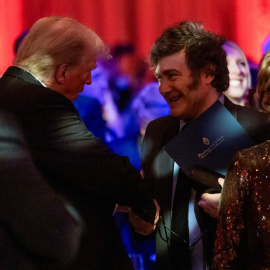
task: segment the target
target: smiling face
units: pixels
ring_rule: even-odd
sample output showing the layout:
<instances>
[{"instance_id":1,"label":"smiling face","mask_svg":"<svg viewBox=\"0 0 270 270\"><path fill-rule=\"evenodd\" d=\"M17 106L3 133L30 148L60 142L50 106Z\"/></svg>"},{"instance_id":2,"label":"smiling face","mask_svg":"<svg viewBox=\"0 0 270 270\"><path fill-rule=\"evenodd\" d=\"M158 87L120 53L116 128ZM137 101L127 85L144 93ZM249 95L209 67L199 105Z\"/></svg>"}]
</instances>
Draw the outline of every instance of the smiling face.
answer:
<instances>
[{"instance_id":1,"label":"smiling face","mask_svg":"<svg viewBox=\"0 0 270 270\"><path fill-rule=\"evenodd\" d=\"M236 48L229 46L225 44L223 47L227 55L227 59L230 81L230 85L228 89L225 93L230 99L237 103L241 103L241 100L245 97L243 97L248 88L248 79L249 73L247 63L246 61L242 55Z\"/></svg>"},{"instance_id":2,"label":"smiling face","mask_svg":"<svg viewBox=\"0 0 270 270\"><path fill-rule=\"evenodd\" d=\"M202 113L207 109L217 100L219 95L216 89L211 84L213 77L202 72L199 78L195 79L191 74L191 70L188 68L185 57L185 51L181 51L175 54L161 58L156 67L155 72L156 77L159 83L159 90L161 95L163 96L170 107L171 115L185 121L193 121Z\"/></svg>"}]
</instances>

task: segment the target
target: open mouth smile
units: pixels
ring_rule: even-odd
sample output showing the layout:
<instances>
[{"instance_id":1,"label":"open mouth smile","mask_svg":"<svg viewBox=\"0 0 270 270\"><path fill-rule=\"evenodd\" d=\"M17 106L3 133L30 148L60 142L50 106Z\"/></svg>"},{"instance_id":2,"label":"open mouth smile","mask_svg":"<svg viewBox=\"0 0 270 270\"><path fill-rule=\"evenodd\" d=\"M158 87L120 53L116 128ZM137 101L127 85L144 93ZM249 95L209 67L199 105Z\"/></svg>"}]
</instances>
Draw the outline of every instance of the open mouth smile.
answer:
<instances>
[{"instance_id":1,"label":"open mouth smile","mask_svg":"<svg viewBox=\"0 0 270 270\"><path fill-rule=\"evenodd\" d=\"M182 96L183 95L179 95L179 96L172 97L167 99L169 104L173 103L179 100Z\"/></svg>"},{"instance_id":2,"label":"open mouth smile","mask_svg":"<svg viewBox=\"0 0 270 270\"><path fill-rule=\"evenodd\" d=\"M241 85L242 84L242 80L238 79L231 79L230 81L230 85L236 87Z\"/></svg>"}]
</instances>

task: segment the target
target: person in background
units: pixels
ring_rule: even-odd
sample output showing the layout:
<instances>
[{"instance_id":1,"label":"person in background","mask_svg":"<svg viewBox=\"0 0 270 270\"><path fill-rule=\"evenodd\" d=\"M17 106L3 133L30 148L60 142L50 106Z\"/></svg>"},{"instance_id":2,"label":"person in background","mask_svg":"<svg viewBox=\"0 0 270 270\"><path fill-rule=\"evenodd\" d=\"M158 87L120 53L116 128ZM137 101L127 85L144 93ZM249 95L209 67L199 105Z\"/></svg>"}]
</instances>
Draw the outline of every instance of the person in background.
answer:
<instances>
[{"instance_id":1,"label":"person in background","mask_svg":"<svg viewBox=\"0 0 270 270\"><path fill-rule=\"evenodd\" d=\"M151 82L146 85L141 90L133 99L131 104L130 109L135 117L140 128L140 134L142 138L145 133L146 128L149 122L157 118L171 114L170 113L170 108L165 100L160 94L158 88L158 82Z\"/></svg>"},{"instance_id":2,"label":"person in background","mask_svg":"<svg viewBox=\"0 0 270 270\"><path fill-rule=\"evenodd\" d=\"M270 199L269 195L270 191L270 141L268 140L262 144L237 152L232 160L226 175L224 184L221 195L214 254L213 270L232 269L252 269L257 270L266 269L270 269ZM259 65L257 91L258 97L263 109L266 113L270 114L270 50L263 57Z\"/></svg>"},{"instance_id":3,"label":"person in background","mask_svg":"<svg viewBox=\"0 0 270 270\"><path fill-rule=\"evenodd\" d=\"M222 48L225 41L224 37L205 30L200 22L182 21L164 30L151 49L150 60L155 72L156 77L159 83L159 91L170 107L170 115L156 119L148 124L142 146L142 169L145 181L160 206L161 217L157 225L156 240L156 269L166 269L201 270L210 269L212 260L220 193L215 194L203 193L191 186L189 178L166 152L164 146L176 136L186 124L194 121L217 101L221 102L243 127L256 144L260 143L270 138L270 119L268 115L245 107L233 104L223 93L229 86L229 74L225 52ZM145 234L152 232L144 230L136 220L131 220L138 233Z\"/></svg>"},{"instance_id":4,"label":"person in background","mask_svg":"<svg viewBox=\"0 0 270 270\"><path fill-rule=\"evenodd\" d=\"M99 102L96 98L90 96L80 95L73 102L81 117L88 130L92 132L95 136L101 139L105 142L106 140L106 132L107 130L106 125L106 121L103 119L102 114L102 109Z\"/></svg>"},{"instance_id":5,"label":"person in background","mask_svg":"<svg viewBox=\"0 0 270 270\"><path fill-rule=\"evenodd\" d=\"M34 164L22 131L13 115L5 111L0 111L0 118L0 216L1 221L0 230L0 269L7 270L19 270L62 269L74 260L77 254L80 245L82 229L81 219L73 215L69 204L63 197L56 193L39 171Z\"/></svg>"},{"instance_id":6,"label":"person in background","mask_svg":"<svg viewBox=\"0 0 270 270\"><path fill-rule=\"evenodd\" d=\"M128 206L145 221L145 226L150 228L155 227L155 218L158 214L158 207L145 187L139 171L130 164L128 158L119 156L110 151L104 143L87 129L73 103L86 84L92 84L91 72L96 66L99 59L109 57L109 52L107 47L95 32L71 18L50 16L37 20L23 40L14 59L14 66L9 67L0 80L0 106L7 109L16 116L24 134L34 161L41 173L48 179L55 189L71 203L83 220L84 229L77 258L68 269L133 269L116 227L113 212L116 204Z\"/></svg>"},{"instance_id":7,"label":"person in background","mask_svg":"<svg viewBox=\"0 0 270 270\"><path fill-rule=\"evenodd\" d=\"M257 89L256 96L258 100L258 101L265 112L269 113L270 109L269 110L270 101L269 97L270 87L270 79L269 81L270 75L270 51L267 51L262 58L259 65L259 70L257 78Z\"/></svg>"},{"instance_id":8,"label":"person in background","mask_svg":"<svg viewBox=\"0 0 270 270\"><path fill-rule=\"evenodd\" d=\"M117 140L115 144L111 144L112 148L120 154L124 154L131 156L129 158L136 168L141 169L140 164L140 159L141 145L145 130L149 122L159 117L171 114L169 106L164 99L159 93L158 88L158 82L151 82L144 86L135 97L131 100L129 105L125 110L129 111L122 115L122 121L125 128L125 137L122 138L122 140Z\"/></svg>"},{"instance_id":9,"label":"person in background","mask_svg":"<svg viewBox=\"0 0 270 270\"><path fill-rule=\"evenodd\" d=\"M122 138L124 135L124 129L120 113L116 103L115 102L112 91L110 87L109 81L109 77L110 71L101 62L97 64L97 68L93 70L92 75L92 81L91 85L85 85L83 91L74 102L76 107L78 108L81 115L86 124L87 128L90 124L89 121L85 121L89 115L89 112L83 112L83 108L80 103L80 99L86 99L86 97L98 100L99 104L101 108L101 115L105 125L103 129L103 137L105 142L109 143L114 140L118 138Z\"/></svg>"},{"instance_id":10,"label":"person in background","mask_svg":"<svg viewBox=\"0 0 270 270\"><path fill-rule=\"evenodd\" d=\"M121 44L116 44L112 50L112 59L106 63L107 68L110 74L109 82L111 90L113 93L114 100L120 112L127 106L131 100L139 91L143 86L145 82L145 78L147 69L147 63L139 57L136 52L136 49L133 44L125 44L119 43Z\"/></svg>"},{"instance_id":11,"label":"person in background","mask_svg":"<svg viewBox=\"0 0 270 270\"><path fill-rule=\"evenodd\" d=\"M228 89L223 93L234 103L243 106L249 106L249 91L251 87L251 75L248 62L244 53L240 47L235 43L231 41L226 41L223 46L224 51L225 49L228 66L230 81L230 85Z\"/></svg>"}]
</instances>

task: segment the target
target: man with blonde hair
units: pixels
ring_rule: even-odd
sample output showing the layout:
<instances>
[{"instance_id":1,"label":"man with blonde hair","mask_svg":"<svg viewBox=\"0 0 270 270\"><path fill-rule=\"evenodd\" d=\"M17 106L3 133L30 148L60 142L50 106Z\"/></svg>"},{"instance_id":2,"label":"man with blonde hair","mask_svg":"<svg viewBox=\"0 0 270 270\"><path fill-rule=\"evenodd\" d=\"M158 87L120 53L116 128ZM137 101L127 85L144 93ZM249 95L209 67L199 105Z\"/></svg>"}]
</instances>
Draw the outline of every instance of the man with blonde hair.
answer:
<instances>
[{"instance_id":1,"label":"man with blonde hair","mask_svg":"<svg viewBox=\"0 0 270 270\"><path fill-rule=\"evenodd\" d=\"M53 17L47 17L39 20L34 24L22 42L14 61L14 66L8 68L0 81L0 104L16 115L24 133L35 163L43 174L50 179L50 183L74 205L84 222L84 230L80 249L77 260L68 269L133 269L130 261L119 236L112 214L116 203L131 207L132 211L142 218L147 226L154 227L154 221L156 214L156 206L151 196L146 192L139 172L129 163L128 158L118 156L111 151L86 128L72 102L83 89L85 84L92 84L91 71L96 67L97 59L109 57L109 50L95 32L71 18Z\"/></svg>"}]
</instances>

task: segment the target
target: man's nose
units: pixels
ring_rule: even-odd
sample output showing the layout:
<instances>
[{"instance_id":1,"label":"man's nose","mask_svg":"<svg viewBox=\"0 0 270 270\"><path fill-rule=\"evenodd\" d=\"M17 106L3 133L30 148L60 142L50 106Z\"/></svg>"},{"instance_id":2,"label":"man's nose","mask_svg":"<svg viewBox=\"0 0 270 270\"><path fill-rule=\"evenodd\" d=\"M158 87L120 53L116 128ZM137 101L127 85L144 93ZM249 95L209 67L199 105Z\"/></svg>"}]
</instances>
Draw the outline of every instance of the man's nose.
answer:
<instances>
[{"instance_id":1,"label":"man's nose","mask_svg":"<svg viewBox=\"0 0 270 270\"><path fill-rule=\"evenodd\" d=\"M163 82L159 82L159 90L161 95L165 95L171 91L171 87L170 83L166 80L161 81Z\"/></svg>"},{"instance_id":2,"label":"man's nose","mask_svg":"<svg viewBox=\"0 0 270 270\"><path fill-rule=\"evenodd\" d=\"M92 82L92 76L90 75L87 79L85 83L85 84L90 85Z\"/></svg>"}]
</instances>

